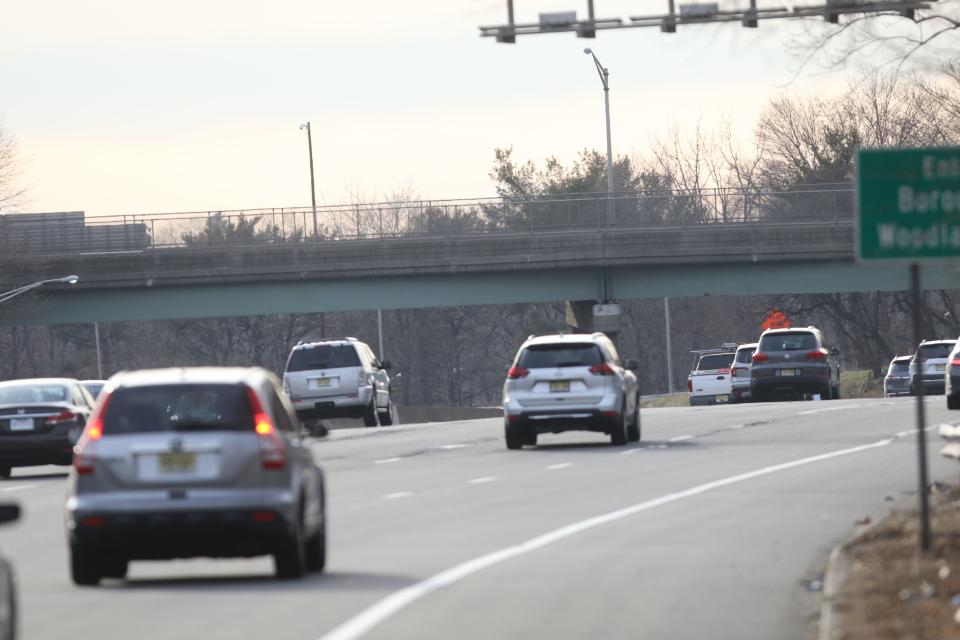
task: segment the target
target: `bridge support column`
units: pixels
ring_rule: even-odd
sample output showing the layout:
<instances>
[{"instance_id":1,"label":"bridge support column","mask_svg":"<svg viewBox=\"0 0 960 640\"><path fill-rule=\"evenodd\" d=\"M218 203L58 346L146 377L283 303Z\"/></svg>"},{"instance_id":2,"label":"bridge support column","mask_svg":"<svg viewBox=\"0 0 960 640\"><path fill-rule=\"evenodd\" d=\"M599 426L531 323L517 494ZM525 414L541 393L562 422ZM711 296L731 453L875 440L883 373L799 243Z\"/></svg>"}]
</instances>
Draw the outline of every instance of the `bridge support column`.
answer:
<instances>
[{"instance_id":1,"label":"bridge support column","mask_svg":"<svg viewBox=\"0 0 960 640\"><path fill-rule=\"evenodd\" d=\"M622 318L619 305L614 303L599 304L593 300L582 300L578 301L566 301L565 306L566 324L572 330L587 333L602 331L616 344L622 327Z\"/></svg>"}]
</instances>

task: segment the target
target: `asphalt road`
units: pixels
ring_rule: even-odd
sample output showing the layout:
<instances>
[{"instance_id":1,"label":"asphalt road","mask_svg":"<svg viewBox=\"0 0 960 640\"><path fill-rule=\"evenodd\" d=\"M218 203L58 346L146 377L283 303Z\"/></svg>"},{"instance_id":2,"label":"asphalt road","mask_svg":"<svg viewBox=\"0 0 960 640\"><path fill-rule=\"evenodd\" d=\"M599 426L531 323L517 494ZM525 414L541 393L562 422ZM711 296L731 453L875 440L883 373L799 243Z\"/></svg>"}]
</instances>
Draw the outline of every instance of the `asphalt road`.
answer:
<instances>
[{"instance_id":1,"label":"asphalt road","mask_svg":"<svg viewBox=\"0 0 960 640\"><path fill-rule=\"evenodd\" d=\"M891 400L815 402L644 410L642 442L622 449L609 446L605 437L584 432L541 437L541 446L510 453L504 448L500 419L337 431L314 447L328 477L330 552L327 573L291 583L273 580L270 559L132 563L128 581L105 581L100 588L77 588L69 581L62 511L65 473L57 466L16 470L13 479L0 483L0 500L18 499L26 512L21 523L0 530L0 545L16 564L21 598L21 633L27 640L78 637L107 639L245 638L345 640L351 638L560 638L729 639L809 638L815 624L818 599L806 586L821 572L831 546L854 530L856 521L915 499L916 459L912 398ZM930 433L931 479L956 480L957 463L939 457L940 441ZM960 419L943 408L943 398L930 398L929 425Z\"/></svg>"}]
</instances>

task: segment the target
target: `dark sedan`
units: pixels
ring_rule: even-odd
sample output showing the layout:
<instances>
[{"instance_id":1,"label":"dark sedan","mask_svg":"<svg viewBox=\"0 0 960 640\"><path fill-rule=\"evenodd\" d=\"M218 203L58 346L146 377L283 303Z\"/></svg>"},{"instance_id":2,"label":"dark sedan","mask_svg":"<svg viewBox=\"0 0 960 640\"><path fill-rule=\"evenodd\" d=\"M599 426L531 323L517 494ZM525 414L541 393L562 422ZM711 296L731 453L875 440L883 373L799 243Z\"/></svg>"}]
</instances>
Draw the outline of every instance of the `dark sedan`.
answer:
<instances>
[{"instance_id":1,"label":"dark sedan","mask_svg":"<svg viewBox=\"0 0 960 640\"><path fill-rule=\"evenodd\" d=\"M53 464L68 465L72 463L72 449L90 414L94 400L78 381L70 379L44 378L0 382L0 477L9 477L13 467Z\"/></svg>"}]
</instances>

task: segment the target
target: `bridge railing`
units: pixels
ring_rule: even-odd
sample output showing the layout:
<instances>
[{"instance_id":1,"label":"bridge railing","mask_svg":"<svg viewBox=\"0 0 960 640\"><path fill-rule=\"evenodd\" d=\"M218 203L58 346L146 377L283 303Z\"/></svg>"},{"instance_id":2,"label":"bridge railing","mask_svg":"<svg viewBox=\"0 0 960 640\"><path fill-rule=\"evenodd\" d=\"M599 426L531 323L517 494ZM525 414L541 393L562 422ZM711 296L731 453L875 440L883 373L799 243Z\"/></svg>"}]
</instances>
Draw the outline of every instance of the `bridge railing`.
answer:
<instances>
[{"instance_id":1,"label":"bridge railing","mask_svg":"<svg viewBox=\"0 0 960 640\"><path fill-rule=\"evenodd\" d=\"M0 216L0 251L8 254L49 252L70 253L132 251L153 248L374 239L496 233L547 233L552 231L771 222L846 222L853 218L853 190L850 184L817 184L782 190L758 188L726 188L614 194L568 194L530 198L493 198L462 200L426 200L317 206L315 218L311 207L294 207L88 217L77 211L65 214L21 214Z\"/></svg>"}]
</instances>

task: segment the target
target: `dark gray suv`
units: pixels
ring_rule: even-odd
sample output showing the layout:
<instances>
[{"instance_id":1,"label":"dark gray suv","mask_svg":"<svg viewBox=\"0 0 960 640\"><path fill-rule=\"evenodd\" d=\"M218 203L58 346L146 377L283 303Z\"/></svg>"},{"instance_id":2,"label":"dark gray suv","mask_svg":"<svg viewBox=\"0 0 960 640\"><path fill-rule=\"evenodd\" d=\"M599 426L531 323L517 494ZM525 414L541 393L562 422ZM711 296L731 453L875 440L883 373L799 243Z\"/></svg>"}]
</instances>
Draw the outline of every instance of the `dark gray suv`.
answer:
<instances>
[{"instance_id":1,"label":"dark gray suv","mask_svg":"<svg viewBox=\"0 0 960 640\"><path fill-rule=\"evenodd\" d=\"M757 349L752 358L751 377L751 395L754 401L762 401L777 398L803 399L817 395L822 399L839 399L839 350L828 345L819 330L813 326L804 328L774 329L765 331L761 336Z\"/></svg>"}]
</instances>

